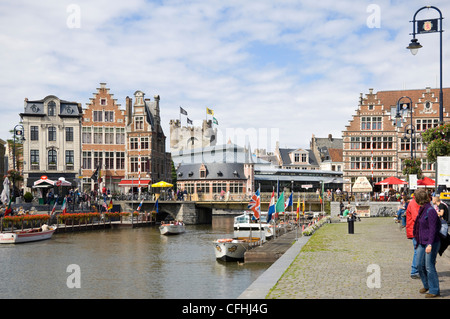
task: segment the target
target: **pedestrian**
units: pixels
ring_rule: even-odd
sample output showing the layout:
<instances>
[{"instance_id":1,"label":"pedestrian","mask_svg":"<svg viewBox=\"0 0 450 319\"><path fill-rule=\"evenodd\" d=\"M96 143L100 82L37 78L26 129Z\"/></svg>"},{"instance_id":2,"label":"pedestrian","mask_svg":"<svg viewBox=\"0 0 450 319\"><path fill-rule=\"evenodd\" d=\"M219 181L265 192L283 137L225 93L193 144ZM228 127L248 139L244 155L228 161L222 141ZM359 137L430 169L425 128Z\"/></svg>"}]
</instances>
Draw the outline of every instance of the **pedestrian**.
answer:
<instances>
[{"instance_id":1,"label":"pedestrian","mask_svg":"<svg viewBox=\"0 0 450 319\"><path fill-rule=\"evenodd\" d=\"M426 190L422 188L415 191L415 200L420 206L419 212L414 225L413 235L417 242L416 246L417 252L417 266L423 286L419 292L422 293L426 293L425 298L433 298L440 295L439 280L437 272L435 267L437 254L439 250L440 244L439 229L440 231L440 219L435 209L430 203L430 198Z\"/></svg>"},{"instance_id":2,"label":"pedestrian","mask_svg":"<svg viewBox=\"0 0 450 319\"><path fill-rule=\"evenodd\" d=\"M411 267L411 278L416 279L420 278L417 267L417 260L416 241L413 234L414 224L419 211L420 206L417 203L414 197L409 201L405 214L406 216L406 235L408 239L412 240L414 252Z\"/></svg>"}]
</instances>

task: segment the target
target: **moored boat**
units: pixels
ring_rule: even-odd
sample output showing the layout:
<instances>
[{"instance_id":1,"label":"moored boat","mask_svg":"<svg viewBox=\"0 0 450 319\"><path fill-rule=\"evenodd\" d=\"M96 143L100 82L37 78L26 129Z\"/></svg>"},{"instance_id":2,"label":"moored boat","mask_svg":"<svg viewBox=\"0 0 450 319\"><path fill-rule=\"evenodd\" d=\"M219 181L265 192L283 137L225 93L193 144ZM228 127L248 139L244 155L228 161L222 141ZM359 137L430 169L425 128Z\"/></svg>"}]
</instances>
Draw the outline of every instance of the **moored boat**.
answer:
<instances>
[{"instance_id":1,"label":"moored boat","mask_svg":"<svg viewBox=\"0 0 450 319\"><path fill-rule=\"evenodd\" d=\"M216 259L224 261L240 261L244 259L244 255L246 251L256 245L260 245L260 238L225 238L221 239L218 239L212 242L215 248L215 253Z\"/></svg>"},{"instance_id":2,"label":"moored boat","mask_svg":"<svg viewBox=\"0 0 450 319\"><path fill-rule=\"evenodd\" d=\"M183 222L175 221L177 222L163 223L161 224L159 228L162 235L171 235L180 234L185 232L185 225Z\"/></svg>"},{"instance_id":3,"label":"moored boat","mask_svg":"<svg viewBox=\"0 0 450 319\"><path fill-rule=\"evenodd\" d=\"M265 239L270 239L273 235L273 226L266 222L267 218L267 214L261 213L261 221L256 221L252 220L252 213L245 211L244 214L238 216L234 218L234 237L261 237Z\"/></svg>"},{"instance_id":4,"label":"moored boat","mask_svg":"<svg viewBox=\"0 0 450 319\"><path fill-rule=\"evenodd\" d=\"M0 244L10 244L23 243L37 241L46 240L51 238L56 229L56 226L43 225L43 226L39 228L35 228L24 230L20 230L8 232L4 232L0 233Z\"/></svg>"}]
</instances>

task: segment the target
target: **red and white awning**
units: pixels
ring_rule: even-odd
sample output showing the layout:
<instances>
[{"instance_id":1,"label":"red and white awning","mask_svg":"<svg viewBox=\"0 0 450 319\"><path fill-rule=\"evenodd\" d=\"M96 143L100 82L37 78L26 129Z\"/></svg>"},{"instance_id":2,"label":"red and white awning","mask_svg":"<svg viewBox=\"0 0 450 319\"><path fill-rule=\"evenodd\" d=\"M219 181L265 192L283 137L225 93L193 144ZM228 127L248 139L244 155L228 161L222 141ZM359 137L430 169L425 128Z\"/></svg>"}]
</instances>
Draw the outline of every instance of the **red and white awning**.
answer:
<instances>
[{"instance_id":1,"label":"red and white awning","mask_svg":"<svg viewBox=\"0 0 450 319\"><path fill-rule=\"evenodd\" d=\"M129 187L139 187L139 182L141 187L148 187L151 181L150 179L142 179L141 178L140 183L138 179L122 179L118 185L120 186Z\"/></svg>"}]
</instances>

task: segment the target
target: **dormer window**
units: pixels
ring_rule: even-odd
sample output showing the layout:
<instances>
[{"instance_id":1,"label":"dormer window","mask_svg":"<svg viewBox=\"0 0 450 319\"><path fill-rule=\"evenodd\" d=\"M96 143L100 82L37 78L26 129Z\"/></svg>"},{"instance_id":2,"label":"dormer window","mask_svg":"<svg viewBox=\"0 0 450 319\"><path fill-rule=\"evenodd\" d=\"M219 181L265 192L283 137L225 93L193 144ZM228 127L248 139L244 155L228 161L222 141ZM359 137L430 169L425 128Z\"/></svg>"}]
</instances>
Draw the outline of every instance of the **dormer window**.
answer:
<instances>
[{"instance_id":1,"label":"dormer window","mask_svg":"<svg viewBox=\"0 0 450 319\"><path fill-rule=\"evenodd\" d=\"M54 101L50 101L48 104L48 116L55 116L56 114L56 103Z\"/></svg>"},{"instance_id":2,"label":"dormer window","mask_svg":"<svg viewBox=\"0 0 450 319\"><path fill-rule=\"evenodd\" d=\"M199 170L199 174L200 178L206 178L207 173L206 166L203 164L202 164Z\"/></svg>"}]
</instances>

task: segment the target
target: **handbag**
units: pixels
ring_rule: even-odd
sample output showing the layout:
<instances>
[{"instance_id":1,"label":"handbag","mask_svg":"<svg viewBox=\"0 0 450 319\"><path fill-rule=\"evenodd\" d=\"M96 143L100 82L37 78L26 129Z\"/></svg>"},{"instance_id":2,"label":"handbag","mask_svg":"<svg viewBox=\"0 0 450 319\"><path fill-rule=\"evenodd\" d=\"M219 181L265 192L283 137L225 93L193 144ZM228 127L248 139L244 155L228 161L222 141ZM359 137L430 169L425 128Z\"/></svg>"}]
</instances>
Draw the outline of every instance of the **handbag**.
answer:
<instances>
[{"instance_id":1,"label":"handbag","mask_svg":"<svg viewBox=\"0 0 450 319\"><path fill-rule=\"evenodd\" d=\"M448 235L448 226L447 221L446 221L442 218L440 218L441 223L440 234L445 237Z\"/></svg>"}]
</instances>

